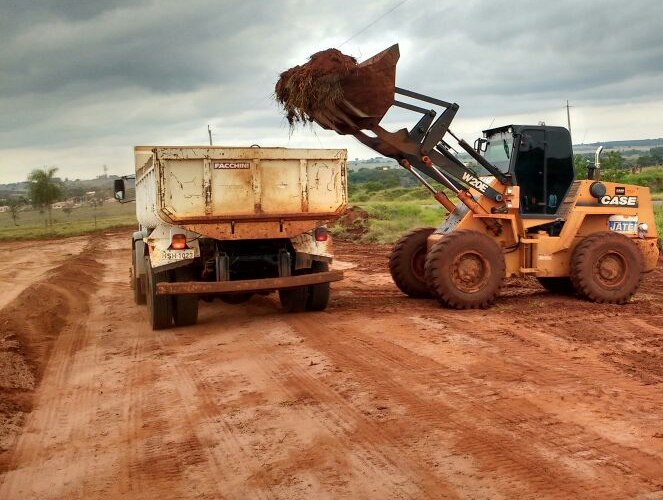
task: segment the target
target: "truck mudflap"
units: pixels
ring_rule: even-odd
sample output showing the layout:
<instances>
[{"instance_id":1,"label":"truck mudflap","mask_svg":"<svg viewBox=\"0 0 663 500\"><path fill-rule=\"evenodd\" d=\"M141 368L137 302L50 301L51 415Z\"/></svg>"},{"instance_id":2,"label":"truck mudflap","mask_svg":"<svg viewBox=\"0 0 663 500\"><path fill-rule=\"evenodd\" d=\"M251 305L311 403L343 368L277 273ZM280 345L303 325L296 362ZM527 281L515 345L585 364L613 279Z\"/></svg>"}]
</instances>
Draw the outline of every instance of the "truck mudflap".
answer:
<instances>
[{"instance_id":1,"label":"truck mudflap","mask_svg":"<svg viewBox=\"0 0 663 500\"><path fill-rule=\"evenodd\" d=\"M254 279L250 280L224 281L202 282L195 281L189 282L161 282L157 284L157 295L210 294L230 294L248 292L273 291L283 289L293 288L343 280L343 271L328 271L324 272L303 275L273 278Z\"/></svg>"}]
</instances>

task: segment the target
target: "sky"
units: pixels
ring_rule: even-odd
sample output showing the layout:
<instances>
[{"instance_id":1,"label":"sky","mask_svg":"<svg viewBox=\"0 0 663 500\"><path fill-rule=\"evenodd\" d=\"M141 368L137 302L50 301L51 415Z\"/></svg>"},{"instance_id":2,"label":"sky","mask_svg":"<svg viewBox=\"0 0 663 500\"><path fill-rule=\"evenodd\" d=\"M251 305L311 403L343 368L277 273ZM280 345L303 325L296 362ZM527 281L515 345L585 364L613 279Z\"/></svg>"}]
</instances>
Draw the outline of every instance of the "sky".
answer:
<instances>
[{"instance_id":1,"label":"sky","mask_svg":"<svg viewBox=\"0 0 663 500\"><path fill-rule=\"evenodd\" d=\"M274 85L281 71L304 62L311 53L333 47L362 60L397 42L401 46L396 85L461 105L451 129L471 143L487 127L516 123L566 125L565 101L570 100L573 143L663 137L663 3L659 0L544 1L354 0L186 0L0 0L0 183L23 181L32 169L56 165L62 178L92 178L104 173L131 174L134 145L200 145L208 143L207 126L212 128L214 145L347 148L350 159L375 157L375 153L348 136L340 136L316 126L290 129L273 98ZM417 115L390 112L382 123L392 130L413 125Z\"/></svg>"}]
</instances>

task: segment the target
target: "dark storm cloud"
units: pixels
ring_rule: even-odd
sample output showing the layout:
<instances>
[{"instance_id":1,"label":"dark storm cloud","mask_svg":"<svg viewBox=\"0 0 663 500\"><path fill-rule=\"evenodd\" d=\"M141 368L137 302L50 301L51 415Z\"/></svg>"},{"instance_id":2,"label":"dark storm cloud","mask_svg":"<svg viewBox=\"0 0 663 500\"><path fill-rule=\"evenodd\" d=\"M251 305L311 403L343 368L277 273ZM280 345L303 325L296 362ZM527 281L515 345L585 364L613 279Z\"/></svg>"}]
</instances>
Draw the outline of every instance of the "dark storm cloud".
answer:
<instances>
[{"instance_id":1,"label":"dark storm cloud","mask_svg":"<svg viewBox=\"0 0 663 500\"><path fill-rule=\"evenodd\" d=\"M270 95L281 70L304 60L310 53L344 42L394 5L396 0L368 2L350 0L226 1L187 0L152 1L4 0L0 22L0 151L0 177L24 177L23 171L47 160L53 147L62 150L62 167L83 170L85 162L113 163L130 161L130 155L100 157L102 146L129 152L133 144L150 141L177 142L196 140L197 132L211 122L225 143L274 141L290 145L315 143L354 146L353 141L321 132L300 131L291 137ZM568 98L577 105L606 106L628 102L654 102L663 100L663 2L573 1L540 2L446 1L410 0L343 46L342 50L362 59L395 42L401 42L398 85L462 104L458 120L532 113L559 107Z\"/></svg>"}]
</instances>

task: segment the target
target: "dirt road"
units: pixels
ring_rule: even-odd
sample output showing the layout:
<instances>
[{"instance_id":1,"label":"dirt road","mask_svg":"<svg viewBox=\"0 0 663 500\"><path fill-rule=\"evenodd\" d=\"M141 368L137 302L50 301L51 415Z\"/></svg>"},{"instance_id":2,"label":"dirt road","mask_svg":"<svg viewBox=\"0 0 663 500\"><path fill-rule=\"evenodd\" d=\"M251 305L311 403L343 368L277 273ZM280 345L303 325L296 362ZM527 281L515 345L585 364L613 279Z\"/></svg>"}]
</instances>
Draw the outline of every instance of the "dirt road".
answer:
<instances>
[{"instance_id":1,"label":"dirt road","mask_svg":"<svg viewBox=\"0 0 663 500\"><path fill-rule=\"evenodd\" d=\"M26 359L35 383L2 390L18 412L5 408L4 424L14 418L14 429L22 429L1 458L0 498L5 499L359 498L663 498L663 287L663 265L647 276L635 302L621 307L599 305L548 293L532 281L510 280L495 308L485 311L452 311L439 308L433 301L407 299L396 290L386 272L386 247L337 245L339 263L348 279L335 285L331 307L325 312L288 315L280 312L274 297L258 297L243 305L203 304L198 326L154 333L147 328L144 310L133 305L127 282L127 237L92 237L81 251L39 278L0 312L0 334L14 333L14 344L4 350ZM53 299L35 301L47 291Z\"/></svg>"}]
</instances>

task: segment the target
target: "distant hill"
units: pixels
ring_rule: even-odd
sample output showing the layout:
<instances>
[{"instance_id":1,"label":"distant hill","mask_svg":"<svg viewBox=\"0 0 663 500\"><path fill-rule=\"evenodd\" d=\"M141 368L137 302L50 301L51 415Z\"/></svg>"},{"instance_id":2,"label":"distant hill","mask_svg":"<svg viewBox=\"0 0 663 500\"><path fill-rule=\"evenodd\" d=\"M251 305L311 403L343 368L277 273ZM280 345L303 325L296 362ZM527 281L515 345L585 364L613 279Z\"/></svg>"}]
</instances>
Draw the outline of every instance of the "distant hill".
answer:
<instances>
[{"instance_id":1,"label":"distant hill","mask_svg":"<svg viewBox=\"0 0 663 500\"><path fill-rule=\"evenodd\" d=\"M113 181L120 176L111 175L105 176L101 175L93 179L74 179L76 180L58 178L56 179L62 186L64 196L67 198L72 197L80 197L93 190L98 198L108 198L113 196ZM19 197L27 197L28 189L28 181L14 183L0 184L0 200Z\"/></svg>"}]
</instances>

